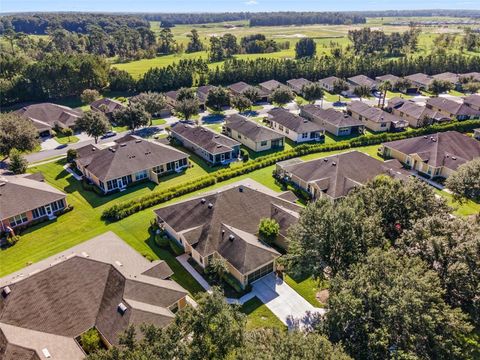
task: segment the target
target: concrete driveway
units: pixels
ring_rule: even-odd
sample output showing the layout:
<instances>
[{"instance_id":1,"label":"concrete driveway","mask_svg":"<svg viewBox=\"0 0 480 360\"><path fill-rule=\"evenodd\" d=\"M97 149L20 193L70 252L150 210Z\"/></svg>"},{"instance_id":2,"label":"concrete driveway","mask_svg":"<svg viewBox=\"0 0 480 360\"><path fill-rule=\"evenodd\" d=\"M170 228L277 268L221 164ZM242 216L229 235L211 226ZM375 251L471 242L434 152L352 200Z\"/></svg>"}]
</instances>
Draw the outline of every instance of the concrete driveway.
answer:
<instances>
[{"instance_id":1,"label":"concrete driveway","mask_svg":"<svg viewBox=\"0 0 480 360\"><path fill-rule=\"evenodd\" d=\"M252 284L253 291L258 298L290 329L295 328L308 328L315 320L317 316L325 314L325 309L314 307L281 279L277 277L272 273L258 280Z\"/></svg>"}]
</instances>

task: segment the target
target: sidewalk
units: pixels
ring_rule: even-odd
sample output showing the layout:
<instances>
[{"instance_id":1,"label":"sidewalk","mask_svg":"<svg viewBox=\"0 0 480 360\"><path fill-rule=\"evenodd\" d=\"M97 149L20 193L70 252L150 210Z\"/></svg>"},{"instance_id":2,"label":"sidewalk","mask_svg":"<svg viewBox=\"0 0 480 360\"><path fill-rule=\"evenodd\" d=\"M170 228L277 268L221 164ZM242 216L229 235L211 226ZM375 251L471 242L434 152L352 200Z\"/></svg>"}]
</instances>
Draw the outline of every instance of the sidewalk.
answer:
<instances>
[{"instance_id":1,"label":"sidewalk","mask_svg":"<svg viewBox=\"0 0 480 360\"><path fill-rule=\"evenodd\" d=\"M211 292L211 287L203 277L188 263L189 254L184 254L177 257L176 258L180 263L195 279L207 292Z\"/></svg>"}]
</instances>

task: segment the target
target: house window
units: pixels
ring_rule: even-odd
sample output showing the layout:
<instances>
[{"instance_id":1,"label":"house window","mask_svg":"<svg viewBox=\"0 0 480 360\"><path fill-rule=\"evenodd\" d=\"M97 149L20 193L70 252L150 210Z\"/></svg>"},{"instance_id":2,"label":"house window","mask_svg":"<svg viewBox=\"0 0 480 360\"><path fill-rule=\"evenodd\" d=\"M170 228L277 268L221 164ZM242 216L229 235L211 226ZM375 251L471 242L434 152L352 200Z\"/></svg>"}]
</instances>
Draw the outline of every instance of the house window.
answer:
<instances>
[{"instance_id":1,"label":"house window","mask_svg":"<svg viewBox=\"0 0 480 360\"><path fill-rule=\"evenodd\" d=\"M440 168L436 168L434 174L436 176L438 176L440 173Z\"/></svg>"},{"instance_id":2,"label":"house window","mask_svg":"<svg viewBox=\"0 0 480 360\"><path fill-rule=\"evenodd\" d=\"M147 178L147 170L145 170L135 173L135 177L136 181L137 181Z\"/></svg>"},{"instance_id":3,"label":"house window","mask_svg":"<svg viewBox=\"0 0 480 360\"><path fill-rule=\"evenodd\" d=\"M240 134L237 134L237 138L240 139L242 138Z\"/></svg>"},{"instance_id":4,"label":"house window","mask_svg":"<svg viewBox=\"0 0 480 360\"><path fill-rule=\"evenodd\" d=\"M261 141L260 145L263 146L267 146L268 142L266 141Z\"/></svg>"},{"instance_id":5,"label":"house window","mask_svg":"<svg viewBox=\"0 0 480 360\"><path fill-rule=\"evenodd\" d=\"M28 220L26 213L24 213L13 217L9 219L10 225L10 226L14 227L22 224L27 222Z\"/></svg>"},{"instance_id":6,"label":"house window","mask_svg":"<svg viewBox=\"0 0 480 360\"><path fill-rule=\"evenodd\" d=\"M308 138L308 133L302 133L302 139L304 139Z\"/></svg>"},{"instance_id":7,"label":"house window","mask_svg":"<svg viewBox=\"0 0 480 360\"><path fill-rule=\"evenodd\" d=\"M279 130L282 131L284 130L282 129L284 129L282 125L279 125Z\"/></svg>"},{"instance_id":8,"label":"house window","mask_svg":"<svg viewBox=\"0 0 480 360\"><path fill-rule=\"evenodd\" d=\"M32 211L32 215L34 219L36 219L46 215L46 212L43 206L38 208L37 208Z\"/></svg>"},{"instance_id":9,"label":"house window","mask_svg":"<svg viewBox=\"0 0 480 360\"><path fill-rule=\"evenodd\" d=\"M387 124L383 122L379 125L383 128L387 126Z\"/></svg>"},{"instance_id":10,"label":"house window","mask_svg":"<svg viewBox=\"0 0 480 360\"><path fill-rule=\"evenodd\" d=\"M289 134L289 129L287 129L285 130L286 134Z\"/></svg>"}]
</instances>

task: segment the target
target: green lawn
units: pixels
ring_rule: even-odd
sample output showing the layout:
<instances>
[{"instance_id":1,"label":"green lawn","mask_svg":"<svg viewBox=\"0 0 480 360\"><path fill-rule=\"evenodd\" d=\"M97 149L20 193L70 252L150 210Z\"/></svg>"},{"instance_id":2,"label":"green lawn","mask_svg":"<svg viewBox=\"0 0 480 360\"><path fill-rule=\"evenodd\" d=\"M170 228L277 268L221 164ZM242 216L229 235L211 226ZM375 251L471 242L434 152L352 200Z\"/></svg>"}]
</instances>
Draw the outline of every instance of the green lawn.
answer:
<instances>
[{"instance_id":1,"label":"green lawn","mask_svg":"<svg viewBox=\"0 0 480 360\"><path fill-rule=\"evenodd\" d=\"M66 136L61 133L57 133L57 134L54 139L58 142L58 143L63 144L77 143L79 140L79 138L73 135L68 137L69 136Z\"/></svg>"},{"instance_id":2,"label":"green lawn","mask_svg":"<svg viewBox=\"0 0 480 360\"><path fill-rule=\"evenodd\" d=\"M342 102L348 102L352 100L348 98L340 95L330 93L325 91L324 94L324 100L330 102L336 102L340 100Z\"/></svg>"},{"instance_id":3,"label":"green lawn","mask_svg":"<svg viewBox=\"0 0 480 360\"><path fill-rule=\"evenodd\" d=\"M247 330L251 330L259 328L276 328L282 330L286 330L287 328L268 308L265 304L264 304L256 297L255 297L243 304L240 310L247 315L247 322L246 326Z\"/></svg>"},{"instance_id":4,"label":"green lawn","mask_svg":"<svg viewBox=\"0 0 480 360\"><path fill-rule=\"evenodd\" d=\"M155 118L157 119L152 119L152 125L156 126L161 125L162 125L166 124L166 120L161 118Z\"/></svg>"},{"instance_id":5,"label":"green lawn","mask_svg":"<svg viewBox=\"0 0 480 360\"><path fill-rule=\"evenodd\" d=\"M454 215L465 216L480 214L480 204L475 202L471 200L467 200L461 203L456 202L451 194L444 191L442 191L435 189L436 193L445 198L451 207L455 208Z\"/></svg>"},{"instance_id":6,"label":"green lawn","mask_svg":"<svg viewBox=\"0 0 480 360\"><path fill-rule=\"evenodd\" d=\"M324 281L325 282L318 281L310 277L299 279L294 278L286 274L284 277L285 282L304 298L311 304L316 307L321 307L326 305L319 302L316 297L317 292L328 287L328 283Z\"/></svg>"}]
</instances>

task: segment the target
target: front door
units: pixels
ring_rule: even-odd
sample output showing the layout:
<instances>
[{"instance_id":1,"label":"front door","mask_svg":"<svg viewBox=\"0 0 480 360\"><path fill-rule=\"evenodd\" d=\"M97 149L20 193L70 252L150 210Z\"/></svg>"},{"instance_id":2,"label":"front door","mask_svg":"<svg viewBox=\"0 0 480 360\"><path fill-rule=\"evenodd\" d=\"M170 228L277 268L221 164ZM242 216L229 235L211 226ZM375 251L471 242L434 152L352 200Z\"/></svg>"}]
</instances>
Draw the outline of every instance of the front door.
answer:
<instances>
[{"instance_id":1,"label":"front door","mask_svg":"<svg viewBox=\"0 0 480 360\"><path fill-rule=\"evenodd\" d=\"M121 179L117 179L117 186L120 190L121 189L124 187L123 180Z\"/></svg>"},{"instance_id":2,"label":"front door","mask_svg":"<svg viewBox=\"0 0 480 360\"><path fill-rule=\"evenodd\" d=\"M49 216L53 215L53 211L51 205L46 205L44 208L47 216Z\"/></svg>"},{"instance_id":3,"label":"front door","mask_svg":"<svg viewBox=\"0 0 480 360\"><path fill-rule=\"evenodd\" d=\"M179 161L175 161L175 164L174 165L176 170L179 169L180 165L180 162Z\"/></svg>"},{"instance_id":4,"label":"front door","mask_svg":"<svg viewBox=\"0 0 480 360\"><path fill-rule=\"evenodd\" d=\"M225 153L223 153L220 155L221 161L222 162L226 161L225 160Z\"/></svg>"}]
</instances>

